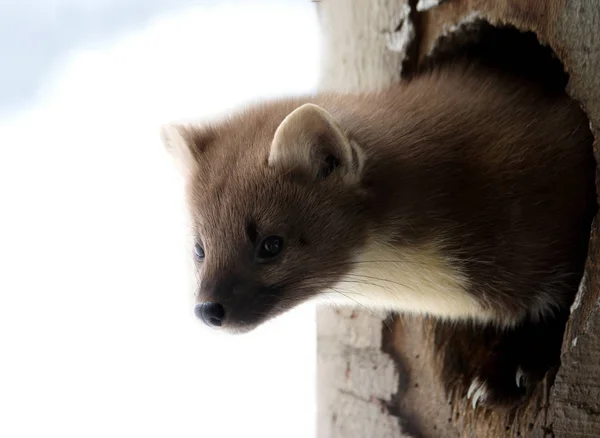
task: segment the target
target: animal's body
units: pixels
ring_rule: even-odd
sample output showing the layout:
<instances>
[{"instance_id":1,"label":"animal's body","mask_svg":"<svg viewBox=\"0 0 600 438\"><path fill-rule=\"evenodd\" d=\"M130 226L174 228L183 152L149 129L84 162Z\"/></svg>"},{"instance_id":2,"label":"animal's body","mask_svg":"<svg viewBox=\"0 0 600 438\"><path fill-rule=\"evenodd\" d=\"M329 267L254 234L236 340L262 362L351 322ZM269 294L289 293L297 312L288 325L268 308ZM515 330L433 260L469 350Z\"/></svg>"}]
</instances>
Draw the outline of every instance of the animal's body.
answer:
<instances>
[{"instance_id":1,"label":"animal's body","mask_svg":"<svg viewBox=\"0 0 600 438\"><path fill-rule=\"evenodd\" d=\"M219 122L168 126L163 133L166 146L177 158L186 179L187 198L195 233L199 274L198 313L208 324L244 332L308 299L325 297L373 308L430 315L451 321L473 321L480 325L506 329L550 319L569 308L582 275L591 221L596 210L591 135L585 114L563 93L549 92L533 83L478 66L451 65L380 92L353 94L326 93L254 104Z\"/></svg>"}]
</instances>

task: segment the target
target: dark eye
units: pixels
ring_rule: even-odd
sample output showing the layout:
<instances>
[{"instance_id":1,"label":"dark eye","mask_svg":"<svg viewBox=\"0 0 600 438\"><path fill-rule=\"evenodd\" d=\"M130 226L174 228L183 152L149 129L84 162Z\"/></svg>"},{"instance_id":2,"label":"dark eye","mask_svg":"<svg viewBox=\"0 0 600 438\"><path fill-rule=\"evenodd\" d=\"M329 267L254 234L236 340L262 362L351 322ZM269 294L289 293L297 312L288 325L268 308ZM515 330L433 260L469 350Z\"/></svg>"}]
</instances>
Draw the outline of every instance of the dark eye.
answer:
<instances>
[{"instance_id":1,"label":"dark eye","mask_svg":"<svg viewBox=\"0 0 600 438\"><path fill-rule=\"evenodd\" d=\"M283 239L278 236L269 236L262 240L259 245L258 250L258 255L259 259L266 260L272 259L280 253L283 247Z\"/></svg>"},{"instance_id":2,"label":"dark eye","mask_svg":"<svg viewBox=\"0 0 600 438\"><path fill-rule=\"evenodd\" d=\"M203 261L205 257L205 252L203 248L200 243L195 243L194 250L195 256L198 261Z\"/></svg>"}]
</instances>

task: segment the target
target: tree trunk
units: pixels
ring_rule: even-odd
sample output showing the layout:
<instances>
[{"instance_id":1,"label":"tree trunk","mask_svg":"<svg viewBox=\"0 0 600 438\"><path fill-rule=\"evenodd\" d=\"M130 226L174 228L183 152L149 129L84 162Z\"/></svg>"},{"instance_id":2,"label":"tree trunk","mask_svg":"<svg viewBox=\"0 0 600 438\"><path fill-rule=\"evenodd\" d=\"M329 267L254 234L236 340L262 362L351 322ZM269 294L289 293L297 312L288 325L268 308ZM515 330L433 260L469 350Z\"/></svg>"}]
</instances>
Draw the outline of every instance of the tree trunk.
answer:
<instances>
[{"instance_id":1,"label":"tree trunk","mask_svg":"<svg viewBox=\"0 0 600 438\"><path fill-rule=\"evenodd\" d=\"M458 393L447 399L436 369L432 334L435 321L429 318L376 315L363 310L341 310L322 308L318 310L319 438L414 437L600 437L600 264L600 243L595 221L593 226L585 275L571 311L571 316L564 336L560 368L551 371L524 404L508 412L474 409ZM600 133L600 0L322 0L316 3L323 33L323 65L322 88L343 90L378 89L402 79L402 74L414 69L432 53L444 38L471 22L482 19L493 25L511 24L521 31L534 31L541 43L549 45L564 65L569 75L568 93L581 104L589 117L595 139ZM597 161L599 156L596 140L594 147Z\"/></svg>"}]
</instances>

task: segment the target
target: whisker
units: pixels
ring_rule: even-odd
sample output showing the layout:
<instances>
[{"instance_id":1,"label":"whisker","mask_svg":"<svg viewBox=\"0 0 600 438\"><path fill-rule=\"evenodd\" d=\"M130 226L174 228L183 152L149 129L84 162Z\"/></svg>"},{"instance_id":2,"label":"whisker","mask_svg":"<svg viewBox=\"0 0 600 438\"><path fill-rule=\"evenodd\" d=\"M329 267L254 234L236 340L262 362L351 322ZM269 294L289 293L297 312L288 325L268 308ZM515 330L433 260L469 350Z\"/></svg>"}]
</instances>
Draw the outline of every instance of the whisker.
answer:
<instances>
[{"instance_id":1,"label":"whisker","mask_svg":"<svg viewBox=\"0 0 600 438\"><path fill-rule=\"evenodd\" d=\"M413 287L410 287L406 284L402 283L392 280L381 277L363 275L361 274L354 274L350 273L352 274L346 274L346 277L363 278L380 281L388 283L391 283L395 285L403 287L408 289L415 290ZM374 283L368 283L375 286L383 287L380 285L378 285ZM343 281L345 280L340 280Z\"/></svg>"},{"instance_id":2,"label":"whisker","mask_svg":"<svg viewBox=\"0 0 600 438\"><path fill-rule=\"evenodd\" d=\"M382 320L382 321L391 332L391 327L386 323L387 316L384 316L377 313L372 309L366 306L350 296L350 295L343 292L337 289L331 288L330 289L340 294L346 298L349 299L357 304L364 309L369 312L373 315Z\"/></svg>"}]
</instances>

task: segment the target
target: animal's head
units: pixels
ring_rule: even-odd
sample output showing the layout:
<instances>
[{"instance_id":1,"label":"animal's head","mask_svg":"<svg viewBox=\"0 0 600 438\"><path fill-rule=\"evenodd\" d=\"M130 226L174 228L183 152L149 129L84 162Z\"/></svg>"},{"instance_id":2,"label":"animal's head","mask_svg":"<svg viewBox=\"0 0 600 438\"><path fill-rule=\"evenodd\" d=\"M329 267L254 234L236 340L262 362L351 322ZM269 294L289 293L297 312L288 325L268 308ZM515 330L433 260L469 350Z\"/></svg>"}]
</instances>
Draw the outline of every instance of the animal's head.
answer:
<instances>
[{"instance_id":1,"label":"animal's head","mask_svg":"<svg viewBox=\"0 0 600 438\"><path fill-rule=\"evenodd\" d=\"M343 131L330 114L317 105L294 102L280 102L255 107L220 122L207 125L168 125L163 128L162 136L167 149L175 159L186 181L187 201L195 235L194 255L199 276L195 314L209 325L221 327L234 332L244 332L308 299L327 292L351 269L354 256L365 240L362 176L365 154Z\"/></svg>"}]
</instances>

